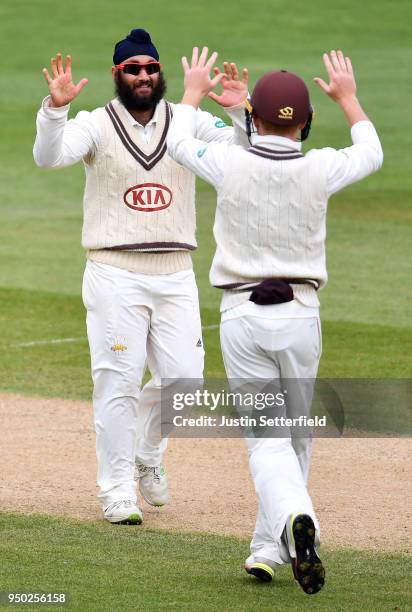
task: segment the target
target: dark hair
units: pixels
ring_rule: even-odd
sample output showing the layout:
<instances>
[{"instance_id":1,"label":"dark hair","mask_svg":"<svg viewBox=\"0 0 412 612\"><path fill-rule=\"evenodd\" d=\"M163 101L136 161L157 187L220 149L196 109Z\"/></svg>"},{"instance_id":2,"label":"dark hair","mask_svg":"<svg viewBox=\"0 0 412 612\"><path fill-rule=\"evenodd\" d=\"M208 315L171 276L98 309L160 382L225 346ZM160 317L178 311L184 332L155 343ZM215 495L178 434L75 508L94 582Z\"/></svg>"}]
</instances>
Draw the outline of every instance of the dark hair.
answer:
<instances>
[{"instance_id":1,"label":"dark hair","mask_svg":"<svg viewBox=\"0 0 412 612\"><path fill-rule=\"evenodd\" d=\"M293 132L298 130L298 126L284 125L275 124L264 119L260 117L257 113L253 112L253 116L258 118L260 123L266 132L276 135L282 136L287 134L291 134Z\"/></svg>"}]
</instances>

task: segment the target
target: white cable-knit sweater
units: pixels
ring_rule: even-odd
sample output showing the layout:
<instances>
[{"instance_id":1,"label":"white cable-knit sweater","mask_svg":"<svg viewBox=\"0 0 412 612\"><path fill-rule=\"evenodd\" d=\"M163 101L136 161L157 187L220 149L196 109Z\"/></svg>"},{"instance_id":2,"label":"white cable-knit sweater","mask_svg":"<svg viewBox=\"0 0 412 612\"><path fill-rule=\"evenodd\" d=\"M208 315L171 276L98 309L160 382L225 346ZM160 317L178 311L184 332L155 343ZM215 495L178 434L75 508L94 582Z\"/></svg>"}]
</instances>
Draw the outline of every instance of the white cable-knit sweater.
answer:
<instances>
[{"instance_id":1,"label":"white cable-knit sweater","mask_svg":"<svg viewBox=\"0 0 412 612\"><path fill-rule=\"evenodd\" d=\"M300 143L277 136L257 136L249 149L220 143L206 145L196 138L194 128L195 109L187 105L180 105L175 108L174 116L168 137L168 149L172 157L212 184L216 188L218 199L214 229L216 251L210 272L211 284L226 289L220 309L225 310L248 299L251 293L239 291L239 285L274 278L290 279L296 299L308 306L317 306L319 302L314 288L308 284L294 284L292 279L314 281L321 289L327 282L325 252L327 199L331 194L377 170L382 163L383 156L379 139L373 126L369 121L360 121L352 127L351 133L354 144L346 149L338 150L328 148L309 151L304 157L300 150Z\"/></svg>"}]
</instances>

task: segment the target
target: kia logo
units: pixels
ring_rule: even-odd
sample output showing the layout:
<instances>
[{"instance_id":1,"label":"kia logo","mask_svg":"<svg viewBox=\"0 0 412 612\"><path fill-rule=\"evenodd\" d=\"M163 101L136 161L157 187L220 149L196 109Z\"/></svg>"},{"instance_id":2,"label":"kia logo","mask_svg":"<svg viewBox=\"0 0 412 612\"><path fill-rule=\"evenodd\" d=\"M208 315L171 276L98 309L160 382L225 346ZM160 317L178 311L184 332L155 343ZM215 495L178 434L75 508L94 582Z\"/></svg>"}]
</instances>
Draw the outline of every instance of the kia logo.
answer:
<instances>
[{"instance_id":1,"label":"kia logo","mask_svg":"<svg viewBox=\"0 0 412 612\"><path fill-rule=\"evenodd\" d=\"M132 187L127 190L124 195L123 198L126 205L133 210L148 212L158 211L166 208L170 206L172 199L172 192L170 189L163 185L155 183L144 183Z\"/></svg>"}]
</instances>

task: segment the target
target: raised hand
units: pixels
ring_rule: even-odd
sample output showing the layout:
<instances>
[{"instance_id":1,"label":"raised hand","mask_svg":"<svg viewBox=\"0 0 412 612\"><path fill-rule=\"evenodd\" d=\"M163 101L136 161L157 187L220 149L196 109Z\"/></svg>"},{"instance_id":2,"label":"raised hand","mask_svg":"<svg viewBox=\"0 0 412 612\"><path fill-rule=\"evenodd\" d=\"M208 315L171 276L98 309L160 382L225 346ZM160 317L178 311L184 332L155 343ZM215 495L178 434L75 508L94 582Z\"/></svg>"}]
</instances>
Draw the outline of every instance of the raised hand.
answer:
<instances>
[{"instance_id":1,"label":"raised hand","mask_svg":"<svg viewBox=\"0 0 412 612\"><path fill-rule=\"evenodd\" d=\"M313 79L327 95L334 101L339 102L346 98L356 98L356 84L353 72L351 61L349 57L344 57L342 51L331 50L330 57L327 53L323 54L323 61L330 80L329 84L317 77Z\"/></svg>"},{"instance_id":2,"label":"raised hand","mask_svg":"<svg viewBox=\"0 0 412 612\"><path fill-rule=\"evenodd\" d=\"M88 82L86 78L81 79L77 85L73 83L71 71L71 55L66 55L66 67L64 68L61 53L57 53L56 57L51 59L51 64L52 78L45 67L42 71L48 85L51 97L51 102L50 106L59 107L70 103L80 92Z\"/></svg>"},{"instance_id":3,"label":"raised hand","mask_svg":"<svg viewBox=\"0 0 412 612\"><path fill-rule=\"evenodd\" d=\"M356 96L357 90L351 62L349 57L344 57L342 51L337 51L331 50L330 57L325 53L323 56L323 60L330 79L329 84L319 78L313 79L329 97L340 105L350 127L352 127L356 122L369 120L367 116L363 110Z\"/></svg>"},{"instance_id":4,"label":"raised hand","mask_svg":"<svg viewBox=\"0 0 412 612\"><path fill-rule=\"evenodd\" d=\"M217 74L212 80L210 77L210 72L218 56L217 52L213 52L208 60L208 48L204 47L199 57L198 47L194 47L190 66L186 57L182 57L182 63L184 74L184 81L185 93L181 102L196 106L200 103L201 99L209 93L222 79L226 78L226 74Z\"/></svg>"},{"instance_id":5,"label":"raised hand","mask_svg":"<svg viewBox=\"0 0 412 612\"><path fill-rule=\"evenodd\" d=\"M235 63L223 62L224 76L220 82L222 89L222 93L219 95L211 91L208 96L223 107L231 107L243 103L247 97L248 93L248 71L245 67L242 71L242 80L240 80L237 67ZM216 76L221 74L219 68L215 66L214 71Z\"/></svg>"}]
</instances>

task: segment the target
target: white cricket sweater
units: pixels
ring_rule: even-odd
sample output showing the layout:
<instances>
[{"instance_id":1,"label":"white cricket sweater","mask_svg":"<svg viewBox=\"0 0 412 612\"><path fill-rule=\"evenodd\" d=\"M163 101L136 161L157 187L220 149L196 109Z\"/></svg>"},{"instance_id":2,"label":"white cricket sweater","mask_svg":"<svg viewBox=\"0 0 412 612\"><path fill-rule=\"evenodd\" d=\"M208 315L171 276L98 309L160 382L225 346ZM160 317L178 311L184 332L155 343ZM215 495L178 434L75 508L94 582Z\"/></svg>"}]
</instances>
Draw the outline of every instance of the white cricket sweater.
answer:
<instances>
[{"instance_id":1,"label":"white cricket sweater","mask_svg":"<svg viewBox=\"0 0 412 612\"><path fill-rule=\"evenodd\" d=\"M189 252L197 247L195 235L195 178L192 173L175 162L166 154L166 137L171 118L171 107L165 100L160 102L156 129L149 144L145 143L133 129L123 107L116 98L96 115L99 123L101 142L96 154L85 158L86 184L84 199L84 218L82 236L82 245L88 252L88 257L93 260L122 267L133 267L134 253L163 252L177 251L176 267L191 267ZM163 257L164 263L169 262L170 257ZM143 267L139 257L139 270ZM166 270L155 270L160 273Z\"/></svg>"},{"instance_id":2,"label":"white cricket sweater","mask_svg":"<svg viewBox=\"0 0 412 612\"><path fill-rule=\"evenodd\" d=\"M332 194L378 170L382 164L383 154L378 135L370 121L359 121L351 127L352 146L339 150L328 148L310 150L304 158L300 152L300 143L277 136L252 136L253 146L247 150L221 143L207 145L195 137L195 109L189 105L176 106L168 138L169 155L213 185L218 193L218 205L214 230L217 248L210 275L211 283L216 286L239 287L244 283L255 284L267 278L304 279L316 281L320 288L327 282L325 255L326 217L327 200ZM296 301L308 306L318 306L319 302L314 288L309 284L300 285L291 281ZM225 289L220 310L225 311L248 299L251 292Z\"/></svg>"},{"instance_id":3,"label":"white cricket sweater","mask_svg":"<svg viewBox=\"0 0 412 612\"><path fill-rule=\"evenodd\" d=\"M247 299L249 295L239 291L243 285L257 283L270 278L281 278L313 281L321 289L327 282L325 250L327 197L325 173L317 158L303 156L299 151L284 151L255 146L246 151L240 147L232 147L230 169L219 188L214 230L216 249L210 272L210 281L213 286L226 289L222 309L233 306ZM319 304L314 288L310 284L292 284L295 296L310 307Z\"/></svg>"}]
</instances>

